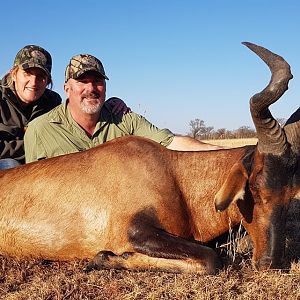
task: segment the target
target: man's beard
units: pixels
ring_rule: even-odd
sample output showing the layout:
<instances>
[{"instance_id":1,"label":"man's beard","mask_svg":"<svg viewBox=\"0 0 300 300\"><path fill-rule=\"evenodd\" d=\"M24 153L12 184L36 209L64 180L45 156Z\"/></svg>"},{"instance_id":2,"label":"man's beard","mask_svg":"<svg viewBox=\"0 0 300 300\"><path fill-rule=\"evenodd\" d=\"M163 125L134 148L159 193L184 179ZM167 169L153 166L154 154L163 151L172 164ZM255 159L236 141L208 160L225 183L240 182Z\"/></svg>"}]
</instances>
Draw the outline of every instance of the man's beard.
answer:
<instances>
[{"instance_id":1,"label":"man's beard","mask_svg":"<svg viewBox=\"0 0 300 300\"><path fill-rule=\"evenodd\" d=\"M92 104L89 100L86 100L86 98L92 98L96 99L97 97L99 100L100 96L98 93L90 93L92 94L87 94L83 95L83 98L81 102L80 103L81 110L85 113L90 114L95 114L99 112L100 112L101 109L104 101L96 101Z\"/></svg>"}]
</instances>

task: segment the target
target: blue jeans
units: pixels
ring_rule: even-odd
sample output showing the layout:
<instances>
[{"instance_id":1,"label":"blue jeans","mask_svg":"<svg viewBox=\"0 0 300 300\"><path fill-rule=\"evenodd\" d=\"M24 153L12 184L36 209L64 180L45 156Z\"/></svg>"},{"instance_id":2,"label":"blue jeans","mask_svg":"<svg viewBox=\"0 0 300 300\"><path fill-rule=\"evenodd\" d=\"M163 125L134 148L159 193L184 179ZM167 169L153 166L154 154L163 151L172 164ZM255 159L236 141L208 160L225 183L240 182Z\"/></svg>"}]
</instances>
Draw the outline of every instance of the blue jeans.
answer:
<instances>
[{"instance_id":1,"label":"blue jeans","mask_svg":"<svg viewBox=\"0 0 300 300\"><path fill-rule=\"evenodd\" d=\"M5 159L0 159L0 170L5 169L13 168L20 165L20 164L17 160L10 158L3 158Z\"/></svg>"}]
</instances>

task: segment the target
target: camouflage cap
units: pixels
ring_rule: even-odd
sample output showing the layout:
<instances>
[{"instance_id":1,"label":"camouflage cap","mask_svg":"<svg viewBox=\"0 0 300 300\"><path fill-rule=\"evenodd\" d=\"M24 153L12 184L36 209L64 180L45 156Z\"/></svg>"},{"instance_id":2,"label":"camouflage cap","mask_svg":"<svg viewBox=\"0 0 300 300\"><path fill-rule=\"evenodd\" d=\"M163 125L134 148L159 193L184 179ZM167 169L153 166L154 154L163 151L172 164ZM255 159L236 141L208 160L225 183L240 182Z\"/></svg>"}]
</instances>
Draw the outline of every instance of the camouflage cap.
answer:
<instances>
[{"instance_id":1,"label":"camouflage cap","mask_svg":"<svg viewBox=\"0 0 300 300\"><path fill-rule=\"evenodd\" d=\"M51 78L52 59L50 53L41 47L34 45L28 45L24 47L17 53L17 54L14 61L14 66L19 66L23 69L25 70L32 67L36 67L41 69L45 71L47 75Z\"/></svg>"},{"instance_id":2,"label":"camouflage cap","mask_svg":"<svg viewBox=\"0 0 300 300\"><path fill-rule=\"evenodd\" d=\"M72 57L66 69L65 74L65 82L66 82L70 79L76 79L84 73L88 71L94 71L98 73L106 79L108 80L108 78L105 74L105 71L103 66L100 60L93 56L88 54L79 54L81 55L76 55Z\"/></svg>"}]
</instances>

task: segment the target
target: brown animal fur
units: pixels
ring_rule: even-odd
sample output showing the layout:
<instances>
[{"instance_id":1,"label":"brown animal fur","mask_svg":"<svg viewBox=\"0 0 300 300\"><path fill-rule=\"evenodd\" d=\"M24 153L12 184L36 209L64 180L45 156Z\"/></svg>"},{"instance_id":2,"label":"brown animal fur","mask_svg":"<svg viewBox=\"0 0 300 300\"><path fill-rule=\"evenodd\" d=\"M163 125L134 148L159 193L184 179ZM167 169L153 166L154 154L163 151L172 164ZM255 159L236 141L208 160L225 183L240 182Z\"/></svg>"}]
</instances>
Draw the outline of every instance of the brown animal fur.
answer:
<instances>
[{"instance_id":1,"label":"brown animal fur","mask_svg":"<svg viewBox=\"0 0 300 300\"><path fill-rule=\"evenodd\" d=\"M219 265L217 257L212 250L193 241L207 242L227 231L230 223L235 225L244 218L236 204L231 205L227 211L220 213L215 212L214 198L215 192L219 190L229 170L242 158L249 147L227 150L204 152L180 152L168 150L154 142L139 137L124 137L84 152L72 154L30 164L9 170L0 172L1 193L0 200L1 207L0 230L0 252L5 255L39 257L55 260L68 260L76 258L92 258L100 251L111 251L114 255L111 260L118 259L118 265L123 268L147 268L186 272L197 271L213 273ZM130 239L134 234L130 233L131 228L144 230L155 241L156 235L162 232L172 235L174 242L169 249L160 249L160 254L156 253L155 247L145 246L145 240L139 241L139 237ZM260 231L260 237L254 240L258 260L268 244L265 237L268 226L268 212L262 216L258 213L258 218L267 219L263 222L249 222L253 238ZM141 249L148 256L136 254L137 248ZM126 258L122 258L123 253L135 253ZM182 243L186 249L176 250ZM193 251L189 254L189 247L194 247ZM185 239L183 244L179 237Z\"/></svg>"},{"instance_id":2,"label":"brown animal fur","mask_svg":"<svg viewBox=\"0 0 300 300\"><path fill-rule=\"evenodd\" d=\"M282 58L261 47L246 42L245 44L267 62L272 72L272 78L267 88L251 99L251 111L258 133L258 147L248 146L236 149L202 152L189 152L171 151L150 140L138 137L124 137L86 151L53 158L0 172L0 254L20 257L39 257L52 260L70 260L76 258L93 258L87 268L106 268L147 269L181 272L215 273L221 264L215 252L203 244L228 231L230 226L242 222L252 239L254 247L253 262L257 268L280 267L284 248L284 232L285 214L289 200L299 192L298 154L292 149L298 149L295 145L291 147L287 140L297 140L285 135L268 110L268 106L283 94L291 77L289 66Z\"/></svg>"}]
</instances>

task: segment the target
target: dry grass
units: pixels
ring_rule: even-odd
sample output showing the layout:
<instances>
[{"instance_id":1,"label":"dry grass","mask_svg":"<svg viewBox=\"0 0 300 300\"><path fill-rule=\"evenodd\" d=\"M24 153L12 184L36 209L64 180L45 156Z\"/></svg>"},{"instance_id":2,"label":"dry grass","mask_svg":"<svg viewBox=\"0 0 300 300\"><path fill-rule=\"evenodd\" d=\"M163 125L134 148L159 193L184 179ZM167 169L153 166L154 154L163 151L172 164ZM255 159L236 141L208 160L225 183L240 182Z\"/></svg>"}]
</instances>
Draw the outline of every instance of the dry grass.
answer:
<instances>
[{"instance_id":1,"label":"dry grass","mask_svg":"<svg viewBox=\"0 0 300 300\"><path fill-rule=\"evenodd\" d=\"M211 140L204 140L204 142L206 142L220 146L224 146L232 148L239 147L246 145L255 145L257 142L257 138L249 138L245 139L229 139Z\"/></svg>"},{"instance_id":2,"label":"dry grass","mask_svg":"<svg viewBox=\"0 0 300 300\"><path fill-rule=\"evenodd\" d=\"M147 299L151 300L162 299L238 299L252 300L261 299L300 299L300 239L299 235L300 223L300 201L293 201L289 211L287 225L286 262L291 264L290 268L281 271L277 270L257 272L252 269L250 259L251 254L245 247L240 251L241 241L244 241L244 234L239 228L230 232L227 242L219 246L225 266L223 270L216 276L202 276L194 274L189 275L148 272L137 272L110 270L94 271L88 274L81 272L87 261L76 261L68 263L49 262L40 260L18 260L10 258L0 257L0 299L14 300L63 299L113 299L118 300L125 299Z\"/></svg>"},{"instance_id":3,"label":"dry grass","mask_svg":"<svg viewBox=\"0 0 300 300\"><path fill-rule=\"evenodd\" d=\"M225 264L224 268L217 276L202 276L194 274L189 275L148 272L135 272L112 270L93 271L87 274L81 271L87 262L83 261L76 261L69 263L50 262L39 260L18 260L10 258L0 257L0 299L11 300L29 300L96 299L112 299L116 300L143 299L155 300L160 299L211 299L222 300L231 299L256 300L300 299L300 215L300 201L292 201L287 220L286 263L291 265L288 269L282 271L276 270L261 272L257 272L252 269L250 260L251 254L245 244L244 232L240 229L230 231L227 241L218 246Z\"/></svg>"},{"instance_id":4,"label":"dry grass","mask_svg":"<svg viewBox=\"0 0 300 300\"><path fill-rule=\"evenodd\" d=\"M20 299L28 300L47 299L138 299L251 299L300 299L300 269L299 264L294 263L290 271L286 272L278 271L254 272L247 263L241 265L240 270L236 267L228 267L216 276L209 276L174 274L162 273L118 271L96 271L87 275L80 271L83 266L83 262L77 262L73 264L60 264L55 263L44 266L41 262L17 262L13 260L2 259L6 267L4 276L1 281L0 294L1 299L13 300Z\"/></svg>"},{"instance_id":5,"label":"dry grass","mask_svg":"<svg viewBox=\"0 0 300 300\"><path fill-rule=\"evenodd\" d=\"M148 272L136 272L113 270L94 271L86 275L82 270L86 263L85 261L76 261L69 263L47 262L40 260L24 260L20 261L15 259L0 257L0 299L14 300L63 299L112 299L116 300L137 299L229 299L300 299L300 265L298 261L300 254L300 241L298 235L299 225L295 227L294 223L299 221L300 213L299 202L292 205L287 226L288 231L286 257L287 261L291 263L291 268L281 271L277 270L261 272L254 271L251 266L249 252L243 253L237 252L238 238L242 237L239 231L231 234L225 248L231 243L236 244L230 246L224 253L229 255L222 257L226 266L217 276L202 276L194 274L190 275Z\"/></svg>"}]
</instances>

